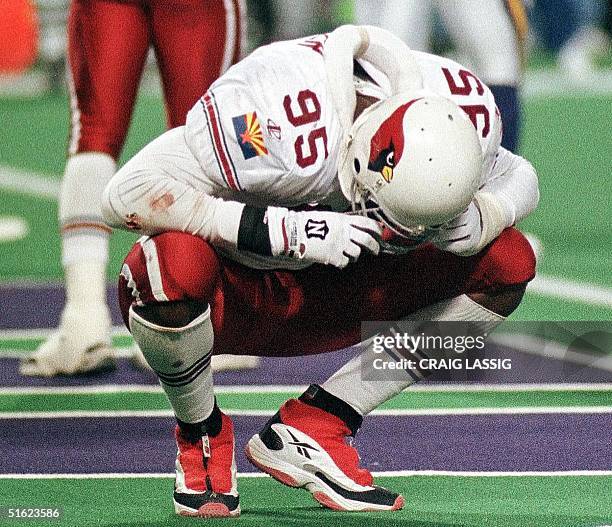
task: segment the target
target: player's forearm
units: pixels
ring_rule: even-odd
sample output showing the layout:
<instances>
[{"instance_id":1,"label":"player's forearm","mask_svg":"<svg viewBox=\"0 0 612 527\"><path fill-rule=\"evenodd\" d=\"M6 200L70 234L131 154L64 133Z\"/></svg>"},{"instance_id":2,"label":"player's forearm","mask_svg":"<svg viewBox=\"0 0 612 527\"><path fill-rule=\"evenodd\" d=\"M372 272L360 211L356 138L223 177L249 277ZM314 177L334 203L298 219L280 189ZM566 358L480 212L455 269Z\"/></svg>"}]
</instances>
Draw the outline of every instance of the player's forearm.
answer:
<instances>
[{"instance_id":1,"label":"player's forearm","mask_svg":"<svg viewBox=\"0 0 612 527\"><path fill-rule=\"evenodd\" d=\"M106 187L102 200L102 208L105 220L112 226L137 231L143 234L151 235L167 231L181 231L202 237L213 245L229 249L249 252L269 257L286 256L312 263L330 264L339 267L345 267L352 260L356 260L363 250L378 254L379 247L377 239L382 233L377 222L368 218L321 211L291 211L283 207L256 208L233 201L214 198L183 183L170 178L143 171L123 172L119 171Z\"/></svg>"},{"instance_id":2,"label":"player's forearm","mask_svg":"<svg viewBox=\"0 0 612 527\"><path fill-rule=\"evenodd\" d=\"M374 220L358 216L349 216L332 212L295 212L282 207L256 208L233 201L212 197L179 181L143 170L126 170L118 172L105 189L102 202L103 214L109 225L151 235L167 231L182 231L201 237L215 246L232 250L246 251L268 257L287 256L313 263L331 264L337 267L344 267L353 259L357 259L363 249L373 253L378 253L378 243L374 236L380 236L380 228Z\"/></svg>"},{"instance_id":3,"label":"player's forearm","mask_svg":"<svg viewBox=\"0 0 612 527\"><path fill-rule=\"evenodd\" d=\"M515 224L524 218L536 208L539 198L537 175L532 165L521 157L500 148L499 154L493 176L476 194L474 199L480 211L482 231L480 242L475 250L480 250L497 237L506 228Z\"/></svg>"},{"instance_id":4,"label":"player's forearm","mask_svg":"<svg viewBox=\"0 0 612 527\"><path fill-rule=\"evenodd\" d=\"M421 89L423 85L422 75L410 49L402 40L387 30L374 26L357 26L360 32L362 40L360 49L361 53L355 58L362 58L371 63L383 72L389 80L393 93L399 93L416 89Z\"/></svg>"},{"instance_id":5,"label":"player's forearm","mask_svg":"<svg viewBox=\"0 0 612 527\"><path fill-rule=\"evenodd\" d=\"M500 148L494 175L492 179L486 183L481 191L488 192L496 197L504 211L506 227L514 225L529 215L537 206L539 199L539 191L537 174L534 168L527 160L504 149Z\"/></svg>"},{"instance_id":6,"label":"player's forearm","mask_svg":"<svg viewBox=\"0 0 612 527\"><path fill-rule=\"evenodd\" d=\"M356 101L353 79L353 60L362 58L371 63L388 77L393 93L398 93L422 87L422 76L416 62L411 55L410 48L400 39L384 29L372 26L363 26L345 25L338 28L331 33L324 47L324 57L327 76L335 106L344 129L348 131L352 125Z\"/></svg>"},{"instance_id":7,"label":"player's forearm","mask_svg":"<svg viewBox=\"0 0 612 527\"><path fill-rule=\"evenodd\" d=\"M161 177L135 171L124 175L120 171L106 187L102 201L103 214L107 223L113 227L134 231L147 235L152 235L168 231L182 231L199 236L216 245L236 247L241 216L244 205L240 203L216 198L174 179Z\"/></svg>"}]
</instances>

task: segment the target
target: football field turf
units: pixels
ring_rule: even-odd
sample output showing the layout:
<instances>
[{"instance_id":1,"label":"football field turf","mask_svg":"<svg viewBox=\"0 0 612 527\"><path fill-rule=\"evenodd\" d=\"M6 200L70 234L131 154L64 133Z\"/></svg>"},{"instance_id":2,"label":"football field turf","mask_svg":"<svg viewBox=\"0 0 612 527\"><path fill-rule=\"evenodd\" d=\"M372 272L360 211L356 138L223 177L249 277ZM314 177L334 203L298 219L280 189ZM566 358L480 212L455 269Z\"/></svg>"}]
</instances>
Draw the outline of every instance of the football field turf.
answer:
<instances>
[{"instance_id":1,"label":"football field turf","mask_svg":"<svg viewBox=\"0 0 612 527\"><path fill-rule=\"evenodd\" d=\"M612 382L586 384L529 384L453 385L423 384L400 395L369 416L355 441L362 455L362 463L378 475L377 482L403 492L408 502L403 512L370 515L378 525L442 526L446 525L501 526L591 526L608 524L612 516L610 454L610 433L612 426ZM124 358L120 360L118 369L89 379L19 380L16 375L17 359L22 353L5 341L0 400L1 451L11 453L0 460L0 506L62 507L61 525L191 525L197 522L173 517L170 500L174 446L171 434L173 423L169 406L151 374L134 370ZM321 509L307 493L283 486L253 470L242 453L242 447L286 398L297 395L304 386L260 384L267 378L286 379L290 376L298 382L320 381L350 354L346 351L329 354L324 364L318 356L285 361L266 359L257 371L217 374L219 404L234 418L242 509L241 525L367 525L361 515L336 513Z\"/></svg>"},{"instance_id":2,"label":"football field turf","mask_svg":"<svg viewBox=\"0 0 612 527\"><path fill-rule=\"evenodd\" d=\"M610 492L609 479L605 477L488 477L402 476L380 478L379 483L403 493L408 499L408 505L403 511L395 513L371 513L367 517L354 513L336 513L322 509L304 493L279 485L269 478L240 477L242 517L234 523L242 527L323 525L333 527L390 526L421 527L469 526L519 527L532 526L560 527L601 525L612 513L612 507L594 514L600 504L609 501ZM40 503L40 496L61 496L65 505L62 520L30 523L50 525L72 521L69 525L122 527L220 525L232 524L233 520L204 520L177 518L169 509L168 504L172 489L172 480L165 477L128 478L117 479L0 480L4 491L21 497L23 503Z\"/></svg>"},{"instance_id":3,"label":"football field turf","mask_svg":"<svg viewBox=\"0 0 612 527\"><path fill-rule=\"evenodd\" d=\"M216 375L220 405L235 418L242 512L238 526L265 525L497 526L592 527L612 524L612 369L610 354L585 367L551 358L541 359L499 344L491 353L510 355L521 366L522 378L495 378L490 385L421 385L398 396L366 420L356 440L366 467L380 475L376 482L402 492L407 502L404 511L366 516L322 510L305 492L287 488L257 473L241 453L245 443L286 398L296 394L308 383L322 381L351 355L346 351L306 358L265 360L256 371ZM166 400L150 374L137 371L122 357L116 371L77 379L27 380L17 375L18 359L32 350L57 323L63 302L56 203L68 122L67 101L61 95L35 99L0 99L0 222L10 216L13 227L0 231L0 507L61 507L62 519L31 522L36 525L97 526L196 525L204 522L174 517L171 504L173 458L172 419ZM612 320L611 137L609 128L611 95L569 94L526 99L522 153L539 169L542 196L539 209L520 226L541 241L539 275L513 318L528 320ZM158 98L140 97L123 160L163 130L163 110ZM108 281L113 283L122 259L135 237L127 233L117 233L113 239ZM114 309L115 343L123 355L130 342ZM561 369L574 384L558 384L553 373ZM0 516L0 527L30 524ZM205 524L230 524L230 519Z\"/></svg>"}]
</instances>

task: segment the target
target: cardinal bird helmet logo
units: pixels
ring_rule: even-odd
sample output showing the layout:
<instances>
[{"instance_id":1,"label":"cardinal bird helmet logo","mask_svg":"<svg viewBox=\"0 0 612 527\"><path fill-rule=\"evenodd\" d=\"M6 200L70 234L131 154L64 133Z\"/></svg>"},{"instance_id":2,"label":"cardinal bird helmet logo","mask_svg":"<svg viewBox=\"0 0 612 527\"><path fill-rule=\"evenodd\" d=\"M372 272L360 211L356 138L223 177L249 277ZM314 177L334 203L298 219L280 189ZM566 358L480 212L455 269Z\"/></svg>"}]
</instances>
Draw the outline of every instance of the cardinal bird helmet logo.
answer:
<instances>
[{"instance_id":1,"label":"cardinal bird helmet logo","mask_svg":"<svg viewBox=\"0 0 612 527\"><path fill-rule=\"evenodd\" d=\"M384 180L388 183L393 179L394 168L397 166L403 154L404 148L404 117L406 112L411 105L419 99L415 99L398 107L381 125L371 139L368 169L381 174Z\"/></svg>"}]
</instances>

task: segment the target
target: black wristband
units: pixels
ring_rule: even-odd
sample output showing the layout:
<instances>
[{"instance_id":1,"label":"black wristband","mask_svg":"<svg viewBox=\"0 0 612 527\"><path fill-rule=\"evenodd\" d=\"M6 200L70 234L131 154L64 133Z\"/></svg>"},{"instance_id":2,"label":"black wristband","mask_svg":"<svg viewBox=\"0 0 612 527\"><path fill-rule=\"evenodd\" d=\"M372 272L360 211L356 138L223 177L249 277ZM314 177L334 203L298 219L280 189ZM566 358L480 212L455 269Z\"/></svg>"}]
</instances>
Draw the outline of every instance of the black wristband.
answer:
<instances>
[{"instance_id":1,"label":"black wristband","mask_svg":"<svg viewBox=\"0 0 612 527\"><path fill-rule=\"evenodd\" d=\"M241 217L238 234L237 243L238 250L243 250L265 256L272 256L268 225L264 221L266 209L245 205Z\"/></svg>"},{"instance_id":2,"label":"black wristband","mask_svg":"<svg viewBox=\"0 0 612 527\"><path fill-rule=\"evenodd\" d=\"M354 436L362 424L363 418L352 406L325 390L320 385L312 384L299 398L300 401L323 410L341 419L351 431L351 435Z\"/></svg>"}]
</instances>

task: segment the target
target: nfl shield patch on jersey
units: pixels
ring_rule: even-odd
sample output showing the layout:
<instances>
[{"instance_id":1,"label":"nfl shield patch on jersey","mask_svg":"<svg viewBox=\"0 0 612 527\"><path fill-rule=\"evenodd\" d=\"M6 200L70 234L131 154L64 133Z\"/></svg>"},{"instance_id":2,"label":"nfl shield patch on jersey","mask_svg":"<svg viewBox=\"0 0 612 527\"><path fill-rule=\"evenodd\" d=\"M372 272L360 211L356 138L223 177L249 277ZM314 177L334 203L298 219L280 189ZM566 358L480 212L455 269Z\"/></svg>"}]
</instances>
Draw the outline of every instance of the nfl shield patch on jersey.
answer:
<instances>
[{"instance_id":1,"label":"nfl shield patch on jersey","mask_svg":"<svg viewBox=\"0 0 612 527\"><path fill-rule=\"evenodd\" d=\"M246 160L257 156L267 155L268 151L265 146L263 134L256 112L252 112L231 118L232 120L238 143Z\"/></svg>"}]
</instances>

